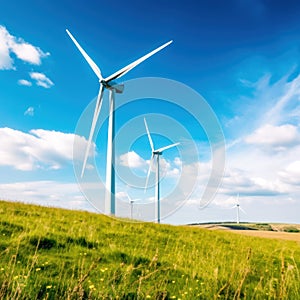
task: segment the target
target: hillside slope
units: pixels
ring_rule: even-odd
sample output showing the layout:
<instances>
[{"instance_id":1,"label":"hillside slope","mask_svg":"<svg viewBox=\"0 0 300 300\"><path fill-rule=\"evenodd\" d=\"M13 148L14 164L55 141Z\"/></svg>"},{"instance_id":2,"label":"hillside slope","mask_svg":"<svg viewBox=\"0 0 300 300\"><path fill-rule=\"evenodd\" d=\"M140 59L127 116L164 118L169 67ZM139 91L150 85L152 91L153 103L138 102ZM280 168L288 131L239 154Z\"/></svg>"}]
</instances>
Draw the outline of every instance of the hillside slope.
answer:
<instances>
[{"instance_id":1,"label":"hillside slope","mask_svg":"<svg viewBox=\"0 0 300 300\"><path fill-rule=\"evenodd\" d=\"M160 225L149 223L132 223L121 220L113 219L97 214L42 207L1 201L0 209L0 299L300 299L300 251L299 242L263 239L234 234L226 231L213 231L205 229Z\"/></svg>"}]
</instances>

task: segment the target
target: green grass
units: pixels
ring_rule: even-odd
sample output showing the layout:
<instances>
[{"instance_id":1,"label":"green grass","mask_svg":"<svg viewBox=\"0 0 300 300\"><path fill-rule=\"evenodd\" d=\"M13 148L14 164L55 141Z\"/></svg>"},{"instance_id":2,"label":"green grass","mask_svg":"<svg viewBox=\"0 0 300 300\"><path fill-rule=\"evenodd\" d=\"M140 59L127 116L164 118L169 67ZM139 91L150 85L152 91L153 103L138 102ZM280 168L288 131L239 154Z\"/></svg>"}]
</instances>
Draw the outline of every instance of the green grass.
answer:
<instances>
[{"instance_id":1,"label":"green grass","mask_svg":"<svg viewBox=\"0 0 300 300\"><path fill-rule=\"evenodd\" d=\"M223 231L212 231L189 227L160 225L149 223L132 223L114 219L96 214L5 202L0 202L0 299L169 299L300 299L300 248L297 242L263 239L238 235Z\"/></svg>"}]
</instances>

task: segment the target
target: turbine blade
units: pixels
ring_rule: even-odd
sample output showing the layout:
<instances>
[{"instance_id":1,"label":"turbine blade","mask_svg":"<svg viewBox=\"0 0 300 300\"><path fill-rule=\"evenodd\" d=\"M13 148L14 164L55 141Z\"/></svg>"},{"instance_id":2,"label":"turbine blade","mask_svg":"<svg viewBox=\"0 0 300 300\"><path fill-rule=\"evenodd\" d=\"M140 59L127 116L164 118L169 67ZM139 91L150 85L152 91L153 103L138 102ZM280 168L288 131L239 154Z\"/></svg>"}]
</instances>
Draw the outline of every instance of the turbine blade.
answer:
<instances>
[{"instance_id":1,"label":"turbine blade","mask_svg":"<svg viewBox=\"0 0 300 300\"><path fill-rule=\"evenodd\" d=\"M84 57L94 72L97 76L99 80L103 80L103 78L101 72L99 68L95 63L89 56L85 51L79 44L73 36L69 31L67 28L66 31L69 36L72 40L78 49Z\"/></svg>"},{"instance_id":2,"label":"turbine blade","mask_svg":"<svg viewBox=\"0 0 300 300\"><path fill-rule=\"evenodd\" d=\"M84 159L81 175L81 179L83 177L86 166L87 160L89 154L91 143L94 133L98 118L101 109L102 103L102 99L103 95L104 87L103 85L100 85L100 87L98 95L95 109L91 127L89 137L87 146Z\"/></svg>"},{"instance_id":3,"label":"turbine blade","mask_svg":"<svg viewBox=\"0 0 300 300\"><path fill-rule=\"evenodd\" d=\"M149 131L147 123L145 118L144 117L144 122L146 129L148 137L149 142L151 147L152 152L154 151L154 147L152 139Z\"/></svg>"},{"instance_id":4,"label":"turbine blade","mask_svg":"<svg viewBox=\"0 0 300 300\"><path fill-rule=\"evenodd\" d=\"M161 50L166 47L173 42L172 40L168 42L159 47L142 57L135 61L123 68L106 78L105 79L105 80L107 83L111 81L112 80L122 77L124 75L132 69L150 57Z\"/></svg>"},{"instance_id":5,"label":"turbine blade","mask_svg":"<svg viewBox=\"0 0 300 300\"><path fill-rule=\"evenodd\" d=\"M145 187L144 192L145 193L148 186L148 182L149 180L150 174L152 167L154 159L154 154L152 153L149 165L149 167L147 175Z\"/></svg>"},{"instance_id":6,"label":"turbine blade","mask_svg":"<svg viewBox=\"0 0 300 300\"><path fill-rule=\"evenodd\" d=\"M239 209L246 215L248 214L246 212L240 205Z\"/></svg>"},{"instance_id":7,"label":"turbine blade","mask_svg":"<svg viewBox=\"0 0 300 300\"><path fill-rule=\"evenodd\" d=\"M127 197L130 203L131 201L132 203L132 198L130 197L128 193L126 193Z\"/></svg>"},{"instance_id":8,"label":"turbine blade","mask_svg":"<svg viewBox=\"0 0 300 300\"><path fill-rule=\"evenodd\" d=\"M170 145L157 149L159 150L155 150L155 151L160 152L162 152L168 149L176 146L180 144L181 143L175 143Z\"/></svg>"}]
</instances>

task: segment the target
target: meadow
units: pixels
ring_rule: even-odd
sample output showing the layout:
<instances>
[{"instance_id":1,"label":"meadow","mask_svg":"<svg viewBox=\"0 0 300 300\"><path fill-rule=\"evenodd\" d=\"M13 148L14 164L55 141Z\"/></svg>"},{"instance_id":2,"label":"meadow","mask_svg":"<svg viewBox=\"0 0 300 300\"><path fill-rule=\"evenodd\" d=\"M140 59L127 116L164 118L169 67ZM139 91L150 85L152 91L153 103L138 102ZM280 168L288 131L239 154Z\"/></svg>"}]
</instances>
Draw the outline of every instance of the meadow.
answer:
<instances>
[{"instance_id":1,"label":"meadow","mask_svg":"<svg viewBox=\"0 0 300 300\"><path fill-rule=\"evenodd\" d=\"M134 223L127 220L113 219L99 214L28 205L12 202L0 201L0 299L170 299L300 299L300 242L275 239L265 239L252 236L238 235L228 231L210 230L196 227L161 225L150 223Z\"/></svg>"}]
</instances>

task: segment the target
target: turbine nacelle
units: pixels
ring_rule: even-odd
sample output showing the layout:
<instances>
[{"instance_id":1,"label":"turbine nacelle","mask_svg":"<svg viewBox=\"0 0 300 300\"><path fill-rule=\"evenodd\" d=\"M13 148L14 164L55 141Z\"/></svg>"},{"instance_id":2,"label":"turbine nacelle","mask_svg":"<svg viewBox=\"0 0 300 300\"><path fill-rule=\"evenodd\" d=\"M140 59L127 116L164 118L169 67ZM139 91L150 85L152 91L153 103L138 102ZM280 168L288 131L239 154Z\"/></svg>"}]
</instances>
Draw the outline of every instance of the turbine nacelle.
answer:
<instances>
[{"instance_id":1,"label":"turbine nacelle","mask_svg":"<svg viewBox=\"0 0 300 300\"><path fill-rule=\"evenodd\" d=\"M161 155L164 153L161 151L153 151L153 153L152 151L153 155Z\"/></svg>"},{"instance_id":2,"label":"turbine nacelle","mask_svg":"<svg viewBox=\"0 0 300 300\"><path fill-rule=\"evenodd\" d=\"M113 84L115 85L111 86L111 90L112 88L116 93L120 94L123 93L124 89L124 84Z\"/></svg>"},{"instance_id":3,"label":"turbine nacelle","mask_svg":"<svg viewBox=\"0 0 300 300\"><path fill-rule=\"evenodd\" d=\"M110 90L115 91L115 92L120 94L123 93L124 89L124 84L118 84L115 82L108 82L103 79L98 81L102 84L105 88Z\"/></svg>"}]
</instances>

